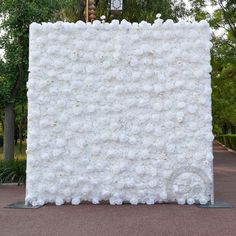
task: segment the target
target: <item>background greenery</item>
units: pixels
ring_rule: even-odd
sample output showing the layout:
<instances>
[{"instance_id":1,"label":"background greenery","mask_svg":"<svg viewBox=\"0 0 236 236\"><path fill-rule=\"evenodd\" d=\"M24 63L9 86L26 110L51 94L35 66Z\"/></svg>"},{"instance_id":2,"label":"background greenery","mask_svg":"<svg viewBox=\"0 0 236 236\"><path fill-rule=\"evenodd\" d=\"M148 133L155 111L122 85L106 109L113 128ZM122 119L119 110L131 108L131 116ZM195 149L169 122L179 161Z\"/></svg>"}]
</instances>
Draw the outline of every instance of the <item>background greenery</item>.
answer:
<instances>
[{"instance_id":1,"label":"background greenery","mask_svg":"<svg viewBox=\"0 0 236 236\"><path fill-rule=\"evenodd\" d=\"M10 183L15 182L19 184L17 185L24 184L25 184L26 178L26 160L10 160L4 161L0 160L0 184L3 183Z\"/></svg>"},{"instance_id":2,"label":"background greenery","mask_svg":"<svg viewBox=\"0 0 236 236\"><path fill-rule=\"evenodd\" d=\"M217 136L217 140L219 141L227 147L236 151L236 135L232 134L226 134L228 135L223 135Z\"/></svg>"}]
</instances>

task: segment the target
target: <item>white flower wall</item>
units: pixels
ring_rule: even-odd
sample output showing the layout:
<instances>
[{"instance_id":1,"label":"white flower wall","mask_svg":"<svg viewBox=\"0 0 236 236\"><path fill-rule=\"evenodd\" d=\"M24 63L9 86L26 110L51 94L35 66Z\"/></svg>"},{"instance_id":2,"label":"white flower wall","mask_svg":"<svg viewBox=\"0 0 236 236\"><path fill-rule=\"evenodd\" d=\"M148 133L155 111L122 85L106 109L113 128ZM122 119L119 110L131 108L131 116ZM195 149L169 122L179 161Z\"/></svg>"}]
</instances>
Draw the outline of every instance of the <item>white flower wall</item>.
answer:
<instances>
[{"instance_id":1,"label":"white flower wall","mask_svg":"<svg viewBox=\"0 0 236 236\"><path fill-rule=\"evenodd\" d=\"M189 23L182 21L175 23L168 19L164 24L159 18L153 25L145 22L131 24L125 20L102 24L98 21L88 25L82 22L72 23L54 23L32 24L30 28L30 75L28 83L28 97L29 103L28 122L27 179L26 202L35 205L43 205L47 203L63 204L67 202L77 205L83 200L90 201L95 204L107 199L111 204L120 204L127 202L134 204L143 203L150 204L166 202L176 202L180 204L207 203L211 198L213 184L212 169L212 136L210 61L210 31L208 25L204 20L199 23Z\"/></svg>"}]
</instances>

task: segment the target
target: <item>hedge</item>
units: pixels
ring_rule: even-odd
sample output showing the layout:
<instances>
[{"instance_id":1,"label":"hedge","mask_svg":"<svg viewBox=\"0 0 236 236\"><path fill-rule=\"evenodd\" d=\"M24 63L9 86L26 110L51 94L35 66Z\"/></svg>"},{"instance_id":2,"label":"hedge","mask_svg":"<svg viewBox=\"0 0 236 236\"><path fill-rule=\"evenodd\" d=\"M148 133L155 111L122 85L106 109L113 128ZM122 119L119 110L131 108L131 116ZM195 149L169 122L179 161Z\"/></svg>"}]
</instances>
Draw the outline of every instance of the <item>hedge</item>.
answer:
<instances>
[{"instance_id":1,"label":"hedge","mask_svg":"<svg viewBox=\"0 0 236 236\"><path fill-rule=\"evenodd\" d=\"M227 147L231 149L236 150L236 134L228 134L226 135L221 135L216 137L218 138L216 138L219 142L223 144Z\"/></svg>"},{"instance_id":2,"label":"hedge","mask_svg":"<svg viewBox=\"0 0 236 236\"><path fill-rule=\"evenodd\" d=\"M3 183L18 183L18 185L23 184L25 184L26 178L26 160L0 160L0 184Z\"/></svg>"}]
</instances>

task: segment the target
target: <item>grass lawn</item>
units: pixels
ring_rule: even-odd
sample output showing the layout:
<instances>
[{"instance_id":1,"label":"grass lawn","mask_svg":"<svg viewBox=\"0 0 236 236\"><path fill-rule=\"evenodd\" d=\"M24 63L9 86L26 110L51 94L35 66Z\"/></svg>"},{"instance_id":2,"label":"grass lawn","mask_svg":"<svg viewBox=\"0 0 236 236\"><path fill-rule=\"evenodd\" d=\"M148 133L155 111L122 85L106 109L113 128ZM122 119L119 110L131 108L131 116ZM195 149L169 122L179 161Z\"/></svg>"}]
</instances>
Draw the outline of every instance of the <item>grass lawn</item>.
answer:
<instances>
[{"instance_id":1,"label":"grass lawn","mask_svg":"<svg viewBox=\"0 0 236 236\"><path fill-rule=\"evenodd\" d=\"M17 160L25 160L26 158L26 143L24 142L22 146L22 155L19 151L19 144L16 144L14 148L14 159ZM3 147L0 147L0 160L2 160L3 152Z\"/></svg>"}]
</instances>

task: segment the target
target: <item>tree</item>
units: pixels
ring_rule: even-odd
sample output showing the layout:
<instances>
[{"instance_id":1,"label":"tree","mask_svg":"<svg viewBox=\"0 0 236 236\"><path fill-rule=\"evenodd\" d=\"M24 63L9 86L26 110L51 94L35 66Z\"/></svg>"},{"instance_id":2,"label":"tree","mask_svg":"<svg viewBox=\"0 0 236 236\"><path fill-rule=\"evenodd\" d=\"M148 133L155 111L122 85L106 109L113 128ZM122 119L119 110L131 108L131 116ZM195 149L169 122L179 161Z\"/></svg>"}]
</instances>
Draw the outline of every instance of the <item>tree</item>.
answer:
<instances>
[{"instance_id":1,"label":"tree","mask_svg":"<svg viewBox=\"0 0 236 236\"><path fill-rule=\"evenodd\" d=\"M68 21L73 22L75 22L81 20L85 21L85 17L84 13L85 9L85 0L69 0L67 4L64 9L62 9L60 13L61 17Z\"/></svg>"},{"instance_id":2,"label":"tree","mask_svg":"<svg viewBox=\"0 0 236 236\"><path fill-rule=\"evenodd\" d=\"M170 0L146 0L148 1L140 0L123 0L123 9L122 14L114 16L110 14L108 0L94 0L96 8L96 15L99 20L99 16L106 15L107 19L105 20L109 22L113 19L125 19L131 22L138 22L144 20L152 22L156 19L156 14L161 13L164 20L171 18L172 19L176 19L173 9L173 2ZM80 20L84 20L85 0L70 0L66 7L62 10L62 17L69 21L74 22Z\"/></svg>"},{"instance_id":3,"label":"tree","mask_svg":"<svg viewBox=\"0 0 236 236\"><path fill-rule=\"evenodd\" d=\"M191 0L193 1L189 1L191 6L190 13L191 11L191 14L196 21L206 20L210 18L210 15L206 9L207 3L207 1L205 0Z\"/></svg>"},{"instance_id":4,"label":"tree","mask_svg":"<svg viewBox=\"0 0 236 236\"><path fill-rule=\"evenodd\" d=\"M4 58L0 60L0 105L4 110L4 139L3 156L5 160L14 159L14 135L15 113L14 108L15 104L26 101L26 83L28 76L28 55L29 33L29 25L33 22L39 22L52 20L56 20L59 11L66 2L61 1L39 0L41 1L33 0L5 0L0 2L0 13L3 21L0 23L0 27L3 31L0 37L0 48L5 50Z\"/></svg>"},{"instance_id":5,"label":"tree","mask_svg":"<svg viewBox=\"0 0 236 236\"><path fill-rule=\"evenodd\" d=\"M235 26L236 18L236 0L213 0L209 1L203 0L194 0L190 2L190 16L198 21L203 19L207 19L213 31L213 39L212 37L213 46L211 51L212 77L212 103L213 125L213 131L217 134L222 133L235 132L236 122L236 24ZM213 14L208 13L206 6L210 3L214 10Z\"/></svg>"},{"instance_id":6,"label":"tree","mask_svg":"<svg viewBox=\"0 0 236 236\"><path fill-rule=\"evenodd\" d=\"M190 15L191 17L191 13L190 9L188 9L187 5L185 0L172 0L172 7L175 20L176 19L188 19Z\"/></svg>"},{"instance_id":7,"label":"tree","mask_svg":"<svg viewBox=\"0 0 236 236\"><path fill-rule=\"evenodd\" d=\"M212 72L212 83L213 93L212 97L213 101L213 120L214 128L215 132L222 133L235 133L236 121L236 24L235 26L236 18L236 2L233 0L221 0L212 2L217 6L218 6L209 22L211 26L218 34L213 34L212 62L213 71Z\"/></svg>"}]
</instances>

